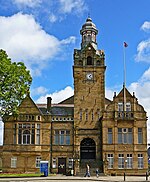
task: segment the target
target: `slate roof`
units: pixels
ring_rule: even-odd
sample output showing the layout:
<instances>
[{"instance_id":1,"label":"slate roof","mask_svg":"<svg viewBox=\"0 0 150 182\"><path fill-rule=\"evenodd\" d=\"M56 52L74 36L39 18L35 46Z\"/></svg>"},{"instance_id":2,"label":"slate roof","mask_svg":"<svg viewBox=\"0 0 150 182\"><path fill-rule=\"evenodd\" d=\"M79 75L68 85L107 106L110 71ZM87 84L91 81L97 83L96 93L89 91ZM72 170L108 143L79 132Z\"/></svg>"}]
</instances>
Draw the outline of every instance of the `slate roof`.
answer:
<instances>
[{"instance_id":1,"label":"slate roof","mask_svg":"<svg viewBox=\"0 0 150 182\"><path fill-rule=\"evenodd\" d=\"M74 108L72 107L52 107L51 110L51 114L53 115L55 115L62 116L60 115L64 116L69 115L73 116L74 114Z\"/></svg>"},{"instance_id":2,"label":"slate roof","mask_svg":"<svg viewBox=\"0 0 150 182\"><path fill-rule=\"evenodd\" d=\"M48 112L46 107L39 107L39 109L43 115L45 115L49 114L59 116L69 116L67 115L73 116L74 114L74 107L70 107L58 106L53 106L55 107L51 107L50 111Z\"/></svg>"},{"instance_id":3,"label":"slate roof","mask_svg":"<svg viewBox=\"0 0 150 182\"><path fill-rule=\"evenodd\" d=\"M47 105L45 104L37 104L37 106L43 115L52 114L50 115L57 116L74 116L74 96L72 96L68 98L61 102L57 104L52 104L51 108L49 112L47 110ZM110 99L105 98L105 104L107 105L111 103L113 101L108 100Z\"/></svg>"}]
</instances>

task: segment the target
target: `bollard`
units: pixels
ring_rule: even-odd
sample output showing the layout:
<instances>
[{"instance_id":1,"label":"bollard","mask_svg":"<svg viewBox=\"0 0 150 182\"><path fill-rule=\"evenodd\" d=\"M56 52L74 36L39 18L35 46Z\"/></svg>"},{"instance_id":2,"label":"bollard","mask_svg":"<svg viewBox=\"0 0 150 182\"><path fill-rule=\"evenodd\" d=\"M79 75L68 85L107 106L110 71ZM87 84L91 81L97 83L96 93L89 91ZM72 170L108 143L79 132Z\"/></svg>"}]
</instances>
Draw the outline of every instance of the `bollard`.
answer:
<instances>
[{"instance_id":1,"label":"bollard","mask_svg":"<svg viewBox=\"0 0 150 182\"><path fill-rule=\"evenodd\" d=\"M126 180L125 177L126 179L126 174L124 172L124 181L126 181Z\"/></svg>"},{"instance_id":2,"label":"bollard","mask_svg":"<svg viewBox=\"0 0 150 182\"><path fill-rule=\"evenodd\" d=\"M146 181L148 181L148 172L146 172Z\"/></svg>"}]
</instances>

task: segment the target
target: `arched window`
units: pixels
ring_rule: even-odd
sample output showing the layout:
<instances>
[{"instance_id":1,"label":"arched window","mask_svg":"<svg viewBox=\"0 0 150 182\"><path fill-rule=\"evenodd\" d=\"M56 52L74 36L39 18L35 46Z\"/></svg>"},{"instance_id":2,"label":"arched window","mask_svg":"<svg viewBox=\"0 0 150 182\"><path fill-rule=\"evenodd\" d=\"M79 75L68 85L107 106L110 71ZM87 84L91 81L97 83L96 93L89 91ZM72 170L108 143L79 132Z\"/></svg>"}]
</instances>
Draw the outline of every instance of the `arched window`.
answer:
<instances>
[{"instance_id":1,"label":"arched window","mask_svg":"<svg viewBox=\"0 0 150 182\"><path fill-rule=\"evenodd\" d=\"M30 131L29 130L25 130L24 132L23 130L23 144L30 144Z\"/></svg>"},{"instance_id":2,"label":"arched window","mask_svg":"<svg viewBox=\"0 0 150 182\"><path fill-rule=\"evenodd\" d=\"M87 65L92 65L92 58L93 57L89 56L87 58Z\"/></svg>"},{"instance_id":3,"label":"arched window","mask_svg":"<svg viewBox=\"0 0 150 182\"><path fill-rule=\"evenodd\" d=\"M98 65L100 65L100 61L98 59L97 64Z\"/></svg>"},{"instance_id":4,"label":"arched window","mask_svg":"<svg viewBox=\"0 0 150 182\"><path fill-rule=\"evenodd\" d=\"M80 60L79 63L80 66L84 65L83 64L82 60Z\"/></svg>"}]
</instances>

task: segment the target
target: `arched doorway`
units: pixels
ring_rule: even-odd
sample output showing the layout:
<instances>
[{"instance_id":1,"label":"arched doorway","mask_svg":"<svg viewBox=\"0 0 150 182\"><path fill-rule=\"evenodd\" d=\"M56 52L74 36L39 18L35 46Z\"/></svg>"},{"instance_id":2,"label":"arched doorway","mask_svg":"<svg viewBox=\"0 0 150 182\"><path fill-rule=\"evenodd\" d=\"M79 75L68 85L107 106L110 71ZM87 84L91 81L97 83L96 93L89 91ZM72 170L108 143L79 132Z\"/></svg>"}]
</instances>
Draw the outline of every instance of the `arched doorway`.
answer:
<instances>
[{"instance_id":1,"label":"arched doorway","mask_svg":"<svg viewBox=\"0 0 150 182\"><path fill-rule=\"evenodd\" d=\"M80 156L81 160L84 159L96 159L96 145L94 140L90 138L86 138L82 140L80 144Z\"/></svg>"}]
</instances>

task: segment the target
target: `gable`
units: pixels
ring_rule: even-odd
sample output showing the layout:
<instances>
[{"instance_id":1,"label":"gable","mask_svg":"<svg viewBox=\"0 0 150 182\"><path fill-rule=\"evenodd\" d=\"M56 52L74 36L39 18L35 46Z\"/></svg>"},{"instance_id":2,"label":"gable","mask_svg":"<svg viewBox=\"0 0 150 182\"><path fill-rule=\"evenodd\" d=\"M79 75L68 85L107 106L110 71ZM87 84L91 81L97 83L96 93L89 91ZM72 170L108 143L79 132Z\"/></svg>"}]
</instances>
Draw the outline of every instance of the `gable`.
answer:
<instances>
[{"instance_id":1,"label":"gable","mask_svg":"<svg viewBox=\"0 0 150 182\"><path fill-rule=\"evenodd\" d=\"M74 95L64 100L57 104L74 104Z\"/></svg>"},{"instance_id":2,"label":"gable","mask_svg":"<svg viewBox=\"0 0 150 182\"><path fill-rule=\"evenodd\" d=\"M36 114L41 114L38 108L35 104L34 102L29 95L26 97L25 98L21 103L18 109L19 110L19 114L25 114L29 113Z\"/></svg>"},{"instance_id":3,"label":"gable","mask_svg":"<svg viewBox=\"0 0 150 182\"><path fill-rule=\"evenodd\" d=\"M120 97L124 97L124 87L116 97L119 98ZM125 87L125 93L126 97L133 97L127 89Z\"/></svg>"}]
</instances>

